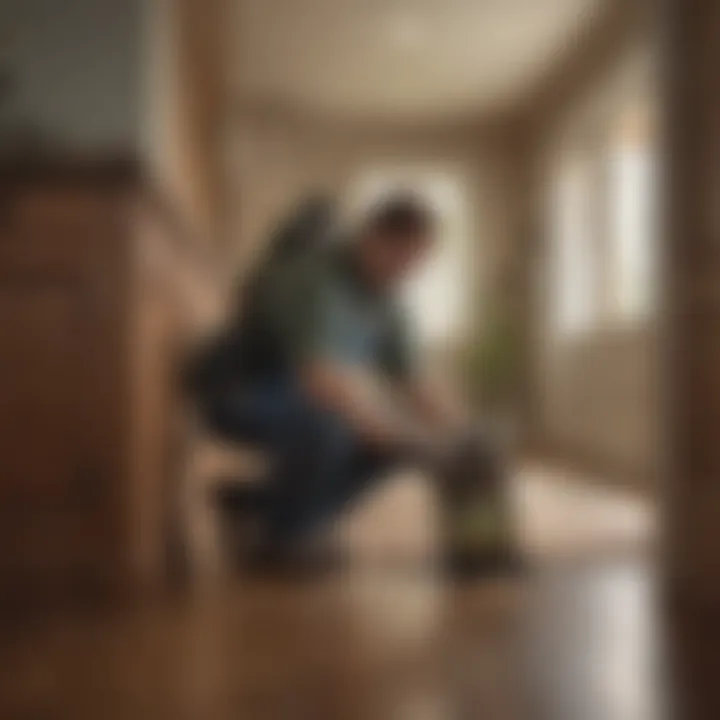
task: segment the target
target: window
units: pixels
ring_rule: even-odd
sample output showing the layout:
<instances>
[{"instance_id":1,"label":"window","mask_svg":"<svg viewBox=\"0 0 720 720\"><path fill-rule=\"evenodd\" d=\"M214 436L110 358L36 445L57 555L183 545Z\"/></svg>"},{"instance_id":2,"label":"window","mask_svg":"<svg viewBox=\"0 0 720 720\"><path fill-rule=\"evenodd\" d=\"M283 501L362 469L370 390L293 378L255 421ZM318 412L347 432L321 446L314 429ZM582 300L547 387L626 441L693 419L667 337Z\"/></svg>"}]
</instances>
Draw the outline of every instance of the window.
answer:
<instances>
[{"instance_id":1,"label":"window","mask_svg":"<svg viewBox=\"0 0 720 720\"><path fill-rule=\"evenodd\" d=\"M636 103L624 108L611 139L609 158L609 189L610 243L609 262L610 286L609 310L612 319L622 322L633 321L647 316L653 306L653 257L655 170L646 108Z\"/></svg>"},{"instance_id":2,"label":"window","mask_svg":"<svg viewBox=\"0 0 720 720\"><path fill-rule=\"evenodd\" d=\"M553 170L551 209L552 221L549 246L551 299L550 318L555 337L568 338L609 327L646 322L652 315L655 297L654 279L655 235L656 155L651 125L652 101L645 85L637 82L610 96L610 101L581 120L561 143Z\"/></svg>"},{"instance_id":3,"label":"window","mask_svg":"<svg viewBox=\"0 0 720 720\"><path fill-rule=\"evenodd\" d=\"M594 248L595 240L593 233L592 204L594 192L592 166L589 155L576 152L561 159L552 188L553 192L552 207L551 287L553 327L557 335L568 337L585 331L593 326L597 313L597 301Z\"/></svg>"}]
</instances>

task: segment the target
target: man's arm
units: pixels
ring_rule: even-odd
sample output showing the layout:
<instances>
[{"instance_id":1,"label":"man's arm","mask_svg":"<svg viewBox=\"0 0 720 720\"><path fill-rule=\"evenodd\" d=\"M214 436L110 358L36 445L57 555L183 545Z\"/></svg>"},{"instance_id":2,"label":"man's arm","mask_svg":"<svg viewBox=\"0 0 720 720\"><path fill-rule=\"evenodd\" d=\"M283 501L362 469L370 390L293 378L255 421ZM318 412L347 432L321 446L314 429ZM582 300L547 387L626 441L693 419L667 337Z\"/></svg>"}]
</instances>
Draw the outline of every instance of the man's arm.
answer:
<instances>
[{"instance_id":1,"label":"man's arm","mask_svg":"<svg viewBox=\"0 0 720 720\"><path fill-rule=\"evenodd\" d=\"M299 374L302 390L322 407L338 414L367 442L384 449L416 446L429 441L425 427L410 420L410 415L400 412L392 397L373 374L363 369L345 366L331 359L318 358L302 366Z\"/></svg>"},{"instance_id":2,"label":"man's arm","mask_svg":"<svg viewBox=\"0 0 720 720\"><path fill-rule=\"evenodd\" d=\"M436 432L449 433L466 429L470 420L468 410L464 403L451 386L426 369L418 347L408 322L400 308L396 307L390 318L381 356L381 365L396 390L396 394L405 411Z\"/></svg>"},{"instance_id":3,"label":"man's arm","mask_svg":"<svg viewBox=\"0 0 720 720\"><path fill-rule=\"evenodd\" d=\"M314 268L295 266L275 276L268 305L271 321L282 340L285 353L292 363L299 387L317 405L342 417L355 432L369 443L387 448L416 442L415 430L396 409L396 405L371 368L358 367L347 362L341 342L345 334L344 324L346 319L339 310L341 305L334 293L333 286Z\"/></svg>"}]
</instances>

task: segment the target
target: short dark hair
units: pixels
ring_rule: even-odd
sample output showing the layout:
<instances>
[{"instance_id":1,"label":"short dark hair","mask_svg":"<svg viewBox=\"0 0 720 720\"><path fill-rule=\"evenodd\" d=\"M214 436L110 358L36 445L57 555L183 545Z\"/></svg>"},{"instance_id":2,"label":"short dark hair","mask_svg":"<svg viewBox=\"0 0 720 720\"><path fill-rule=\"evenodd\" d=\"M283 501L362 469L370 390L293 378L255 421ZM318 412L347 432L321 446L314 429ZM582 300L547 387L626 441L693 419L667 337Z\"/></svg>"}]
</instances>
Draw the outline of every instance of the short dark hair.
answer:
<instances>
[{"instance_id":1,"label":"short dark hair","mask_svg":"<svg viewBox=\"0 0 720 720\"><path fill-rule=\"evenodd\" d=\"M387 196L372 207L368 214L365 224L366 232L372 234L380 234L392 237L423 236L431 236L436 229L437 219L435 212L425 200L417 195L410 193L405 193Z\"/></svg>"}]
</instances>

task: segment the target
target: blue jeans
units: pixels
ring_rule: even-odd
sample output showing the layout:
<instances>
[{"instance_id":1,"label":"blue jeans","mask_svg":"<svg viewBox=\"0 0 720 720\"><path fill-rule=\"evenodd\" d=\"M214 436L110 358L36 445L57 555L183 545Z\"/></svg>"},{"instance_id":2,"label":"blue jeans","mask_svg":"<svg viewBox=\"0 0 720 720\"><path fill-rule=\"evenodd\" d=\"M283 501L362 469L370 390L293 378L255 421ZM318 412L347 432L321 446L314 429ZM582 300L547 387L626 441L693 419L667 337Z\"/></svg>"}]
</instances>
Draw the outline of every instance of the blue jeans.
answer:
<instances>
[{"instance_id":1,"label":"blue jeans","mask_svg":"<svg viewBox=\"0 0 720 720\"><path fill-rule=\"evenodd\" d=\"M396 465L398 459L369 446L356 435L342 418L318 406L287 380L279 379L259 382L225 394L214 403L210 413L210 422L214 430L230 440L258 444L269 452L271 463L270 475L257 504L271 538L280 542L291 541L308 533L336 517Z\"/></svg>"}]
</instances>

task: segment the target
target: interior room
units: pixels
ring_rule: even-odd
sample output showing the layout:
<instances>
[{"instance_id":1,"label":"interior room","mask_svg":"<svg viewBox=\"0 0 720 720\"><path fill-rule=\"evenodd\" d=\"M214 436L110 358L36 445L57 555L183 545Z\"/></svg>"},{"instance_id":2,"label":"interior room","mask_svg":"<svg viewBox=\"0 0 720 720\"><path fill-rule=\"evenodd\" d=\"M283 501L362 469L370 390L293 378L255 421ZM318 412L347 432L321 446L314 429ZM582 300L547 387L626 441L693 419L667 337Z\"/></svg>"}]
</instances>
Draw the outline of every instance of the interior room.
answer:
<instances>
[{"instance_id":1,"label":"interior room","mask_svg":"<svg viewBox=\"0 0 720 720\"><path fill-rule=\"evenodd\" d=\"M659 3L643 0L69 0L9 0L0 7L0 574L1 587L0 714L9 718L467 718L552 720L707 718L714 667L700 621L712 616L720 579L713 552L720 498L712 481L718 452L711 429L719 401L713 378L714 212L705 163L720 137L714 124L693 121L713 91L707 72L720 19L711 2ZM432 210L437 241L397 293L430 377L455 388L475 423L501 437L503 519L519 562L515 572L459 581L442 571L448 538L443 492L426 469L405 465L332 525L346 561L342 570L311 580L260 578L238 567L239 527L219 498L262 484L279 462L265 447L217 434L185 387L188 363L252 308L250 288L285 218L310 197L331 198L336 211L328 243L357 243L374 209L394 194L407 193Z\"/></svg>"}]
</instances>

